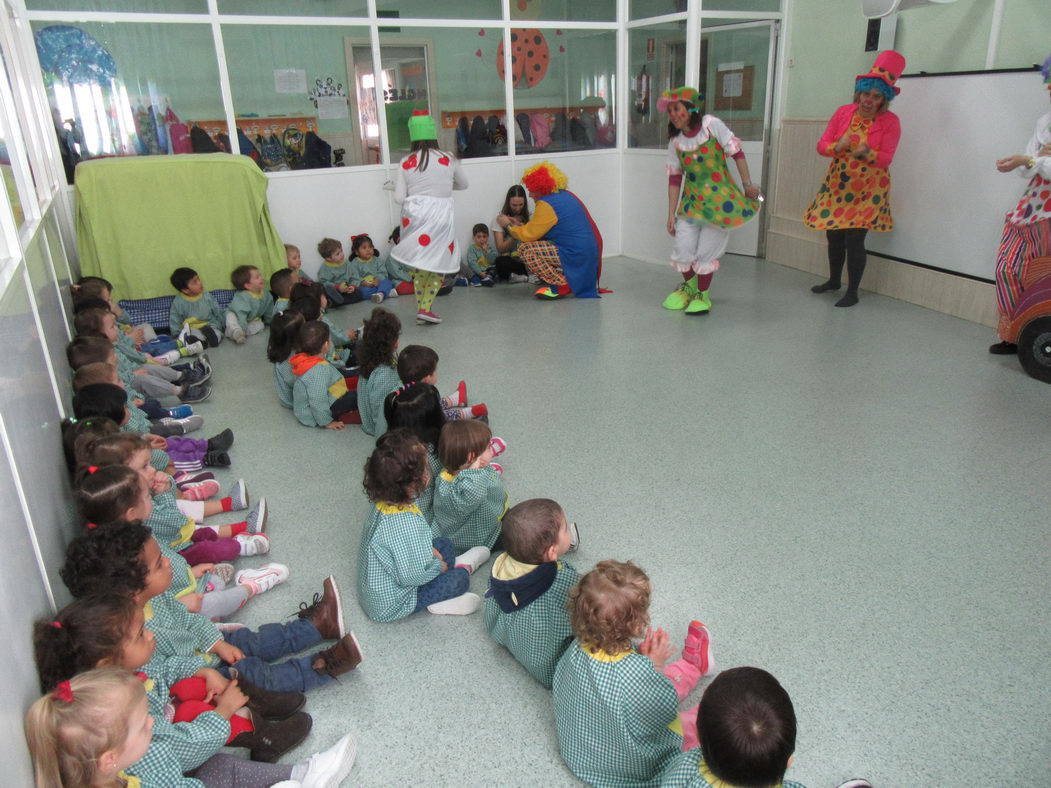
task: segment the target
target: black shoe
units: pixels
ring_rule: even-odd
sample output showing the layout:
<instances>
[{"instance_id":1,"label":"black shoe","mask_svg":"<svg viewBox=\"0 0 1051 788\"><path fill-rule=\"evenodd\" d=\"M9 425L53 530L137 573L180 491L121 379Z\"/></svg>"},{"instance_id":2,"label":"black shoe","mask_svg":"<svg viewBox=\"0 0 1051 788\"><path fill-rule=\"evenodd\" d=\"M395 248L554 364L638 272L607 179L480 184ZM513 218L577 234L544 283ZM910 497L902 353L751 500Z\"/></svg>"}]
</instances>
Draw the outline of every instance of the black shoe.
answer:
<instances>
[{"instance_id":1,"label":"black shoe","mask_svg":"<svg viewBox=\"0 0 1051 788\"><path fill-rule=\"evenodd\" d=\"M817 293L823 293L829 291L837 291L842 287L841 283L829 280L821 284L812 287L810 292Z\"/></svg>"},{"instance_id":2,"label":"black shoe","mask_svg":"<svg viewBox=\"0 0 1051 788\"><path fill-rule=\"evenodd\" d=\"M312 719L309 714L301 711L282 721L272 721L261 718L257 715L253 715L254 730L250 732L243 732L229 742L229 747L249 747L251 760L261 762L274 763L284 754L304 741L312 727Z\"/></svg>"},{"instance_id":3,"label":"black shoe","mask_svg":"<svg viewBox=\"0 0 1051 788\"><path fill-rule=\"evenodd\" d=\"M441 287L437 292L437 296L443 296L447 295L453 291L453 285L452 284Z\"/></svg>"},{"instance_id":4,"label":"black shoe","mask_svg":"<svg viewBox=\"0 0 1051 788\"><path fill-rule=\"evenodd\" d=\"M306 702L305 694L298 692L279 692L258 687L250 682L235 669L230 669L231 678L236 679L239 689L249 698L248 707L256 717L261 717L267 720L284 720L301 711Z\"/></svg>"},{"instance_id":5,"label":"black shoe","mask_svg":"<svg viewBox=\"0 0 1051 788\"><path fill-rule=\"evenodd\" d=\"M1004 341L994 344L989 347L989 353L996 355L1013 355L1017 353L1017 344Z\"/></svg>"},{"instance_id":6,"label":"black shoe","mask_svg":"<svg viewBox=\"0 0 1051 788\"><path fill-rule=\"evenodd\" d=\"M185 387L182 395L178 396L181 402L189 404L195 404L206 400L210 395L210 388L204 385L191 385Z\"/></svg>"},{"instance_id":7,"label":"black shoe","mask_svg":"<svg viewBox=\"0 0 1051 788\"><path fill-rule=\"evenodd\" d=\"M231 463L229 456L226 452L218 451L208 451L203 460L204 465L208 467L229 467Z\"/></svg>"},{"instance_id":8,"label":"black shoe","mask_svg":"<svg viewBox=\"0 0 1051 788\"><path fill-rule=\"evenodd\" d=\"M208 439L207 446L209 452L216 452L223 453L229 450L232 446L234 442L234 434L232 430L228 428L220 433Z\"/></svg>"},{"instance_id":9,"label":"black shoe","mask_svg":"<svg viewBox=\"0 0 1051 788\"><path fill-rule=\"evenodd\" d=\"M191 365L189 368L183 371L178 382L182 385L187 386L191 386L202 383L211 376L195 366Z\"/></svg>"}]
</instances>

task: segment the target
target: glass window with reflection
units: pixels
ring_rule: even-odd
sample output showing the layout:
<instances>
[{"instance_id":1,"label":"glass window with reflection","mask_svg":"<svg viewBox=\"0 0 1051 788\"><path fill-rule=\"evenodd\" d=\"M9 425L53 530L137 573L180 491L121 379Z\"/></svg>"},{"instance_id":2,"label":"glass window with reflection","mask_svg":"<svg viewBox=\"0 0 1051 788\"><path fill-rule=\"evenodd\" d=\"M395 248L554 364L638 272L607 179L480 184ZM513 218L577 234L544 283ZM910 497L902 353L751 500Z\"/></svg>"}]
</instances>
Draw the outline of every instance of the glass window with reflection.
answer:
<instances>
[{"instance_id":1,"label":"glass window with reflection","mask_svg":"<svg viewBox=\"0 0 1051 788\"><path fill-rule=\"evenodd\" d=\"M510 18L514 21L527 22L531 20L540 21L603 21L616 22L616 0L510 0Z\"/></svg>"},{"instance_id":2,"label":"glass window with reflection","mask_svg":"<svg viewBox=\"0 0 1051 788\"><path fill-rule=\"evenodd\" d=\"M343 16L367 17L367 0L297 0L293 5L286 0L218 0L218 10L220 14L235 15L275 15L282 16L293 15L301 17L318 16L334 17Z\"/></svg>"},{"instance_id":3,"label":"glass window with reflection","mask_svg":"<svg viewBox=\"0 0 1051 788\"><path fill-rule=\"evenodd\" d=\"M498 20L502 18L502 0L443 0L439 3L432 0L376 0L377 16L391 19L404 18L424 18ZM511 0L513 5L517 0Z\"/></svg>"},{"instance_id":4,"label":"glass window with reflection","mask_svg":"<svg viewBox=\"0 0 1051 788\"><path fill-rule=\"evenodd\" d=\"M631 103L629 107L628 147L663 149L668 145L667 127L669 118L657 110L657 101L662 91L685 84L686 48L685 22L673 22L630 29L629 34L629 95Z\"/></svg>"},{"instance_id":5,"label":"glass window with reflection","mask_svg":"<svg viewBox=\"0 0 1051 788\"><path fill-rule=\"evenodd\" d=\"M207 13L208 8L207 0L166 0L162 3L151 0L26 0L26 9L33 10L84 11L99 12L182 13Z\"/></svg>"},{"instance_id":6,"label":"glass window with reflection","mask_svg":"<svg viewBox=\"0 0 1051 788\"><path fill-rule=\"evenodd\" d=\"M241 151L257 160L266 172L379 163L379 146L368 147L363 139L357 92L347 74L353 72L347 61L346 40L368 40L367 27L223 25L222 31Z\"/></svg>"}]
</instances>

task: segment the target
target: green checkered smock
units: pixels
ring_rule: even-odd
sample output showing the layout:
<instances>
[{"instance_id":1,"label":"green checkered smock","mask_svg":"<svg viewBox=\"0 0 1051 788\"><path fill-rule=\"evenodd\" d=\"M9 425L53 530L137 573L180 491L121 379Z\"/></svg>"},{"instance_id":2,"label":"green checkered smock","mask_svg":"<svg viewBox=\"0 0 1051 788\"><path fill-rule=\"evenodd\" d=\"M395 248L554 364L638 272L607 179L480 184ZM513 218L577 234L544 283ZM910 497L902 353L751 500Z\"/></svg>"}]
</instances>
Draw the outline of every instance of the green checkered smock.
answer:
<instances>
[{"instance_id":1,"label":"green checkered smock","mask_svg":"<svg viewBox=\"0 0 1051 788\"><path fill-rule=\"evenodd\" d=\"M250 322L260 320L269 325L275 313L274 300L269 291L265 290L258 296L246 290L239 290L233 297L226 312L233 314L242 330L246 331ZM223 324L225 327L225 315Z\"/></svg>"},{"instance_id":2,"label":"green checkered smock","mask_svg":"<svg viewBox=\"0 0 1051 788\"><path fill-rule=\"evenodd\" d=\"M336 384L342 384L342 392L347 391L343 376L327 361L323 360L313 366L302 375L297 376L293 374L292 407L295 416L304 426L315 427L324 427L333 421L330 407L338 397L333 395L329 388Z\"/></svg>"},{"instance_id":3,"label":"green checkered smock","mask_svg":"<svg viewBox=\"0 0 1051 788\"><path fill-rule=\"evenodd\" d=\"M342 284L349 284L349 265L346 259L342 263L334 264L324 261L319 268L317 275L317 281L324 285L336 286Z\"/></svg>"},{"instance_id":4,"label":"green checkered smock","mask_svg":"<svg viewBox=\"0 0 1051 788\"><path fill-rule=\"evenodd\" d=\"M145 434L149 432L151 425L147 416L140 408L133 403L131 394L129 391L125 407L128 413L128 421L122 426L121 431L132 432L139 434Z\"/></svg>"},{"instance_id":5,"label":"green checkered smock","mask_svg":"<svg viewBox=\"0 0 1051 788\"><path fill-rule=\"evenodd\" d=\"M151 528L155 537L165 542L176 551L187 548L191 543L190 539L197 524L179 509L176 503L174 480L166 474L157 474L167 478L169 485L168 491L152 494L153 508L149 518L145 524Z\"/></svg>"},{"instance_id":6,"label":"green checkered smock","mask_svg":"<svg viewBox=\"0 0 1051 788\"><path fill-rule=\"evenodd\" d=\"M134 341L128 334L121 331L115 344L116 355L118 359L118 364L122 357L129 363L136 367L144 365L149 362L146 355L136 348Z\"/></svg>"},{"instance_id":7,"label":"green checkered smock","mask_svg":"<svg viewBox=\"0 0 1051 788\"><path fill-rule=\"evenodd\" d=\"M680 753L668 762L660 775L658 784L660 788L734 788L730 784L718 779L710 770L704 761L702 752L700 747L696 747L685 752ZM787 780L773 788L806 788L801 783Z\"/></svg>"},{"instance_id":8,"label":"green checkered smock","mask_svg":"<svg viewBox=\"0 0 1051 788\"><path fill-rule=\"evenodd\" d=\"M550 690L557 663L574 638L566 606L569 590L580 580L576 570L569 562L558 561L555 580L546 592L523 608L506 614L492 597L486 597L484 607L484 620L486 628L493 639L507 648L521 665L539 682Z\"/></svg>"},{"instance_id":9,"label":"green checkered smock","mask_svg":"<svg viewBox=\"0 0 1051 788\"><path fill-rule=\"evenodd\" d=\"M161 553L169 560L172 572L172 582L170 591L178 598L190 593L201 592L203 593L207 584L207 573L200 578L194 577L189 565L185 559L166 542L153 536L154 540L158 545Z\"/></svg>"},{"instance_id":10,"label":"green checkered smock","mask_svg":"<svg viewBox=\"0 0 1051 788\"><path fill-rule=\"evenodd\" d=\"M386 264L375 254L370 260L366 261L356 257L350 259L348 270L349 281L356 286L360 286L364 280L370 277L376 280L369 283L370 286L377 286L386 276Z\"/></svg>"},{"instance_id":11,"label":"green checkered smock","mask_svg":"<svg viewBox=\"0 0 1051 788\"><path fill-rule=\"evenodd\" d=\"M189 323L191 330L200 329L207 325L217 332L221 336L225 328L225 320L223 310L218 304L210 293L206 292L200 296L191 298L181 294L176 295L171 304L169 315L169 328L172 336L177 335L182 329L185 324Z\"/></svg>"},{"instance_id":12,"label":"green checkered smock","mask_svg":"<svg viewBox=\"0 0 1051 788\"><path fill-rule=\"evenodd\" d=\"M153 657L143 670L151 678L169 685L192 675L204 667L216 667L221 660L208 650L223 638L216 625L206 617L190 611L169 591L152 598L144 607L147 628L154 634L156 646Z\"/></svg>"},{"instance_id":13,"label":"green checkered smock","mask_svg":"<svg viewBox=\"0 0 1051 788\"><path fill-rule=\"evenodd\" d=\"M361 606L368 616L375 621L388 622L414 613L417 602L417 588L441 574L440 560L433 553L432 534L430 526L416 505L398 506L381 502L375 504L363 529L358 565L358 589Z\"/></svg>"},{"instance_id":14,"label":"green checkered smock","mask_svg":"<svg viewBox=\"0 0 1051 788\"><path fill-rule=\"evenodd\" d=\"M127 357L120 349L119 341L115 346L118 377L120 378L128 392L134 391L134 383L135 371L143 364L134 362Z\"/></svg>"},{"instance_id":15,"label":"green checkered smock","mask_svg":"<svg viewBox=\"0 0 1051 788\"><path fill-rule=\"evenodd\" d=\"M360 378L358 389L358 404L363 431L370 436L378 437L388 431L383 408L384 400L388 394L398 389L402 384L395 368L389 365L380 365L367 377Z\"/></svg>"},{"instance_id":16,"label":"green checkered smock","mask_svg":"<svg viewBox=\"0 0 1051 788\"><path fill-rule=\"evenodd\" d=\"M293 389L295 377L287 358L286 360L273 364L273 373L275 385L280 403L284 408L293 409Z\"/></svg>"},{"instance_id":17,"label":"green checkered smock","mask_svg":"<svg viewBox=\"0 0 1051 788\"><path fill-rule=\"evenodd\" d=\"M443 470L443 466L434 447L428 444L427 449L430 478L428 485L417 495L416 504L422 514L431 526L433 536L437 538L440 534L434 519L433 505L435 486L435 481Z\"/></svg>"},{"instance_id":18,"label":"green checkered smock","mask_svg":"<svg viewBox=\"0 0 1051 788\"><path fill-rule=\"evenodd\" d=\"M144 685L147 691L148 711L154 722L152 741L167 745L178 762L183 772L196 768L222 748L229 737L231 732L229 722L215 711L204 712L191 721L174 723L168 721L167 708L170 701L170 687L168 683L147 676Z\"/></svg>"},{"instance_id":19,"label":"green checkered smock","mask_svg":"<svg viewBox=\"0 0 1051 788\"><path fill-rule=\"evenodd\" d=\"M474 546L492 547L500 535L502 518L507 509L508 497L499 474L491 467L476 469L464 469L454 474L443 469L434 480L433 507L432 523L439 535L449 538L459 554Z\"/></svg>"},{"instance_id":20,"label":"green checkered smock","mask_svg":"<svg viewBox=\"0 0 1051 788\"><path fill-rule=\"evenodd\" d=\"M678 718L678 698L671 681L662 675L648 658L634 650L617 655L586 651L576 639L568 648L556 667L552 688L560 750L563 760L577 777L598 788L634 788L657 785L661 770L681 749L683 738L667 727Z\"/></svg>"},{"instance_id":21,"label":"green checkered smock","mask_svg":"<svg viewBox=\"0 0 1051 788\"><path fill-rule=\"evenodd\" d=\"M126 781L126 788L206 788L203 782L193 778L183 776L179 762L168 745L158 741L151 741L151 745L142 759L122 772L118 773L118 777L123 777Z\"/></svg>"}]
</instances>

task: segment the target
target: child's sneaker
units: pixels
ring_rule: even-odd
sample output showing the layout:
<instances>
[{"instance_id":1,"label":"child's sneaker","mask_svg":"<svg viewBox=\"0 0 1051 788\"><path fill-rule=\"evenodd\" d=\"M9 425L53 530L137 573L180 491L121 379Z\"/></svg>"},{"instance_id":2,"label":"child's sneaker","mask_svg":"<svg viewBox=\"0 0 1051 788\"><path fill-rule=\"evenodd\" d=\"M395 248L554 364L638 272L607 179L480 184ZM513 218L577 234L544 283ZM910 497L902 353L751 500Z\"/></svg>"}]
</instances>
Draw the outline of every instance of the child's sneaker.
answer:
<instances>
[{"instance_id":1,"label":"child's sneaker","mask_svg":"<svg viewBox=\"0 0 1051 788\"><path fill-rule=\"evenodd\" d=\"M477 611L481 605L481 598L476 594L468 592L451 599L440 602L427 606L427 610L433 614L438 615L468 615Z\"/></svg>"},{"instance_id":2,"label":"child's sneaker","mask_svg":"<svg viewBox=\"0 0 1051 788\"><path fill-rule=\"evenodd\" d=\"M568 522L568 528L570 535L570 545L569 552L577 551L580 541L578 526L576 522Z\"/></svg>"},{"instance_id":3,"label":"child's sneaker","mask_svg":"<svg viewBox=\"0 0 1051 788\"><path fill-rule=\"evenodd\" d=\"M256 505L246 517L247 531L252 534L260 534L264 532L266 528L268 517L266 499L261 496Z\"/></svg>"},{"instance_id":4,"label":"child's sneaker","mask_svg":"<svg viewBox=\"0 0 1051 788\"><path fill-rule=\"evenodd\" d=\"M183 356L191 356L203 353L204 349L204 345L198 341L185 344L178 351Z\"/></svg>"},{"instance_id":5,"label":"child's sneaker","mask_svg":"<svg viewBox=\"0 0 1051 788\"><path fill-rule=\"evenodd\" d=\"M698 621L692 621L689 626L681 657L687 662L698 668L702 676L710 672L714 666L714 660L711 647L709 631L705 625Z\"/></svg>"},{"instance_id":6,"label":"child's sneaker","mask_svg":"<svg viewBox=\"0 0 1051 788\"><path fill-rule=\"evenodd\" d=\"M312 600L309 604L304 602L300 603L299 610L296 614L300 619L305 619L311 622L323 639L342 639L346 634L341 598L334 576L330 576L323 581L323 593L319 595L315 593Z\"/></svg>"},{"instance_id":7,"label":"child's sneaker","mask_svg":"<svg viewBox=\"0 0 1051 788\"><path fill-rule=\"evenodd\" d=\"M492 457L495 458L499 456L507 450L507 443L500 437L493 436L489 443L489 448L492 454Z\"/></svg>"},{"instance_id":8,"label":"child's sneaker","mask_svg":"<svg viewBox=\"0 0 1051 788\"><path fill-rule=\"evenodd\" d=\"M182 372L178 381L180 385L189 386L202 383L206 380L206 376L202 370L191 367Z\"/></svg>"},{"instance_id":9,"label":"child's sneaker","mask_svg":"<svg viewBox=\"0 0 1051 788\"><path fill-rule=\"evenodd\" d=\"M868 780L859 778L857 779L851 779L838 785L836 788L874 788Z\"/></svg>"},{"instance_id":10,"label":"child's sneaker","mask_svg":"<svg viewBox=\"0 0 1051 788\"><path fill-rule=\"evenodd\" d=\"M213 480L215 475L210 472L189 472L176 470L173 478L177 485L181 488L186 485L198 483L207 480Z\"/></svg>"},{"instance_id":11,"label":"child's sneaker","mask_svg":"<svg viewBox=\"0 0 1051 788\"><path fill-rule=\"evenodd\" d=\"M202 427L204 423L203 417L196 415L183 418L178 418L166 417L159 420L161 424L174 429L178 435L185 435Z\"/></svg>"},{"instance_id":12,"label":"child's sneaker","mask_svg":"<svg viewBox=\"0 0 1051 788\"><path fill-rule=\"evenodd\" d=\"M387 299L396 298L400 295L396 289L397 288L392 288L388 293L386 297Z\"/></svg>"},{"instance_id":13,"label":"child's sneaker","mask_svg":"<svg viewBox=\"0 0 1051 788\"><path fill-rule=\"evenodd\" d=\"M357 745L352 735L348 733L328 749L315 754L302 764L306 766L306 772L299 784L303 788L336 788L350 775L357 753Z\"/></svg>"},{"instance_id":14,"label":"child's sneaker","mask_svg":"<svg viewBox=\"0 0 1051 788\"><path fill-rule=\"evenodd\" d=\"M451 408L464 407L467 403L467 398L466 385L465 381L460 381L454 392L448 396L449 403Z\"/></svg>"},{"instance_id":15,"label":"child's sneaker","mask_svg":"<svg viewBox=\"0 0 1051 788\"><path fill-rule=\"evenodd\" d=\"M234 442L234 433L229 427L220 433L212 437L207 440L207 450L211 452L226 452L231 448Z\"/></svg>"},{"instance_id":16,"label":"child's sneaker","mask_svg":"<svg viewBox=\"0 0 1051 788\"><path fill-rule=\"evenodd\" d=\"M264 555L269 553L270 547L269 539L265 534L259 533L244 533L235 535L234 539L240 544L240 556L244 556Z\"/></svg>"},{"instance_id":17,"label":"child's sneaker","mask_svg":"<svg viewBox=\"0 0 1051 788\"><path fill-rule=\"evenodd\" d=\"M204 385L188 385L183 387L183 391L179 396L180 402L188 404L195 404L207 400L210 395L210 388Z\"/></svg>"},{"instance_id":18,"label":"child's sneaker","mask_svg":"<svg viewBox=\"0 0 1051 788\"><path fill-rule=\"evenodd\" d=\"M165 365L171 365L178 361L181 357L178 350L172 350L152 357L159 363Z\"/></svg>"},{"instance_id":19,"label":"child's sneaker","mask_svg":"<svg viewBox=\"0 0 1051 788\"><path fill-rule=\"evenodd\" d=\"M489 549L483 546L474 546L462 554L456 557L454 564L457 568L462 567L467 569L469 574L473 574L479 567L489 560L491 553Z\"/></svg>"},{"instance_id":20,"label":"child's sneaker","mask_svg":"<svg viewBox=\"0 0 1051 788\"><path fill-rule=\"evenodd\" d=\"M498 475L502 476L504 471L503 466L499 464L491 461L488 467L494 470Z\"/></svg>"},{"instance_id":21,"label":"child's sneaker","mask_svg":"<svg viewBox=\"0 0 1051 788\"><path fill-rule=\"evenodd\" d=\"M458 276L454 281L454 286L461 287L466 287L470 284L467 278L463 276Z\"/></svg>"},{"instance_id":22,"label":"child's sneaker","mask_svg":"<svg viewBox=\"0 0 1051 788\"><path fill-rule=\"evenodd\" d=\"M191 336L190 331L190 327L188 323L185 323L175 338L177 342L184 346L193 342L194 340Z\"/></svg>"},{"instance_id":23,"label":"child's sneaker","mask_svg":"<svg viewBox=\"0 0 1051 788\"><path fill-rule=\"evenodd\" d=\"M379 304L384 301L384 296L382 292L377 292L370 295L370 300L372 303Z\"/></svg>"},{"instance_id":24,"label":"child's sneaker","mask_svg":"<svg viewBox=\"0 0 1051 788\"><path fill-rule=\"evenodd\" d=\"M234 578L235 582L248 588L252 596L263 593L286 581L290 574L288 567L277 563L269 563L255 569L245 569L237 572Z\"/></svg>"},{"instance_id":25,"label":"child's sneaker","mask_svg":"<svg viewBox=\"0 0 1051 788\"><path fill-rule=\"evenodd\" d=\"M353 632L349 632L333 646L315 654L311 663L312 669L316 672L325 674L333 678L337 677L353 670L364 660L360 645Z\"/></svg>"},{"instance_id":26,"label":"child's sneaker","mask_svg":"<svg viewBox=\"0 0 1051 788\"><path fill-rule=\"evenodd\" d=\"M520 274L510 274L508 279L509 283L527 283L530 281L530 277L528 275Z\"/></svg>"},{"instance_id":27,"label":"child's sneaker","mask_svg":"<svg viewBox=\"0 0 1051 788\"><path fill-rule=\"evenodd\" d=\"M191 501L203 501L212 497L218 493L220 489L218 482L211 480L204 481L185 485L181 489L183 493L183 499Z\"/></svg>"},{"instance_id":28,"label":"child's sneaker","mask_svg":"<svg viewBox=\"0 0 1051 788\"><path fill-rule=\"evenodd\" d=\"M476 287L481 287L482 283L480 277L475 276L470 279L471 286Z\"/></svg>"},{"instance_id":29,"label":"child's sneaker","mask_svg":"<svg viewBox=\"0 0 1051 788\"><path fill-rule=\"evenodd\" d=\"M426 324L424 323L439 324L442 322L442 318L430 311L419 310L416 319L418 324Z\"/></svg>"},{"instance_id":30,"label":"child's sneaker","mask_svg":"<svg viewBox=\"0 0 1051 788\"><path fill-rule=\"evenodd\" d=\"M224 584L229 584L234 576L235 568L231 563L215 563L209 572L222 580ZM246 625L239 625L242 627Z\"/></svg>"},{"instance_id":31,"label":"child's sneaker","mask_svg":"<svg viewBox=\"0 0 1051 788\"><path fill-rule=\"evenodd\" d=\"M230 511L237 511L247 509L249 504L249 498L246 485L244 479L239 479L231 488L227 495L230 499Z\"/></svg>"},{"instance_id":32,"label":"child's sneaker","mask_svg":"<svg viewBox=\"0 0 1051 788\"><path fill-rule=\"evenodd\" d=\"M168 416L169 418L178 419L183 419L188 418L194 415L193 413L192 406L184 404L167 410Z\"/></svg>"},{"instance_id":33,"label":"child's sneaker","mask_svg":"<svg viewBox=\"0 0 1051 788\"><path fill-rule=\"evenodd\" d=\"M229 467L231 463L229 456L225 451L207 451L203 459L204 465L210 467Z\"/></svg>"},{"instance_id":34,"label":"child's sneaker","mask_svg":"<svg viewBox=\"0 0 1051 788\"><path fill-rule=\"evenodd\" d=\"M480 286L490 288L494 286L494 280L489 276L483 276L480 281Z\"/></svg>"},{"instance_id":35,"label":"child's sneaker","mask_svg":"<svg viewBox=\"0 0 1051 788\"><path fill-rule=\"evenodd\" d=\"M230 338L237 344L245 344L247 337L245 331L238 326L235 330L228 331Z\"/></svg>"}]
</instances>

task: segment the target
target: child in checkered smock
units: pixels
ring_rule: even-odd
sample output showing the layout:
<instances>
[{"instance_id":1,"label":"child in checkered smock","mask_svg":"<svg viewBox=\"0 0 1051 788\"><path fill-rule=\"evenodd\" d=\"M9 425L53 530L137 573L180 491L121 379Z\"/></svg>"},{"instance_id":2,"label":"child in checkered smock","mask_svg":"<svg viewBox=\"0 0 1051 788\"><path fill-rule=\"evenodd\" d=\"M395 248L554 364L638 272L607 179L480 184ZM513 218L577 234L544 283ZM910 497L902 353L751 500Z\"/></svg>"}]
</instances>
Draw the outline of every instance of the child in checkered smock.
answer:
<instances>
[{"instance_id":1,"label":"child in checkered smock","mask_svg":"<svg viewBox=\"0 0 1051 788\"><path fill-rule=\"evenodd\" d=\"M404 386L388 395L383 404L385 419L390 430L401 428L408 429L426 448L429 473L427 482L416 495L414 502L427 522L431 524L433 536L440 536L434 518L433 504L436 481L444 468L438 454L438 445L442 429L446 422L438 391L434 386L426 383L418 383Z\"/></svg>"},{"instance_id":2,"label":"child in checkered smock","mask_svg":"<svg viewBox=\"0 0 1051 788\"><path fill-rule=\"evenodd\" d=\"M486 547L475 547L458 556L447 538L432 539L431 527L414 501L429 479L426 450L409 430L396 429L383 434L365 465L364 487L373 507L363 530L358 559L358 580L359 600L366 614L375 621L387 622L408 616L425 608L433 614L467 615L477 610L482 600L475 594L468 592L470 574L490 557Z\"/></svg>"},{"instance_id":3,"label":"child in checkered smock","mask_svg":"<svg viewBox=\"0 0 1051 788\"><path fill-rule=\"evenodd\" d=\"M359 408L357 392L349 390L346 379L325 357L331 348L330 333L327 325L319 321L309 321L304 324L298 335L299 352L291 356L289 363L294 376L293 391L293 412L302 425L312 427L321 427L332 430L341 430L346 427L341 417Z\"/></svg>"},{"instance_id":4,"label":"child in checkered smock","mask_svg":"<svg viewBox=\"0 0 1051 788\"><path fill-rule=\"evenodd\" d=\"M356 348L356 354L360 369L360 379L358 393L362 429L367 435L378 437L388 430L384 410L384 401L388 394L398 389L401 384L396 370L398 346L402 323L395 315L382 308L375 308L370 317L364 324L364 334Z\"/></svg>"},{"instance_id":5,"label":"child in checkered smock","mask_svg":"<svg viewBox=\"0 0 1051 788\"><path fill-rule=\"evenodd\" d=\"M697 723L701 744L677 755L666 764L659 777L659 788L717 788L735 785L761 786L765 788L805 788L800 783L784 780L785 771L792 765L797 729L793 705L786 691L770 673L755 667L740 667L721 672L706 688L699 707ZM866 781L858 780L845 783L860 788Z\"/></svg>"},{"instance_id":6,"label":"child in checkered smock","mask_svg":"<svg viewBox=\"0 0 1051 788\"><path fill-rule=\"evenodd\" d=\"M504 488L499 471L491 465L493 452L489 445L493 435L486 424L472 420L450 421L442 428L438 449L443 468L434 483L433 508L433 524L439 534L449 539L457 550L465 550L479 543L492 550L500 535L501 520L508 507L508 496Z\"/></svg>"},{"instance_id":7,"label":"child in checkered smock","mask_svg":"<svg viewBox=\"0 0 1051 788\"><path fill-rule=\"evenodd\" d=\"M650 581L636 565L607 560L599 563L569 593L570 618L576 638L557 664L552 687L560 752L568 767L582 780L600 788L655 785L660 772L679 750L696 743L696 731L674 732L680 721L678 705L710 668L708 629L698 622L691 623L681 659L666 665L673 650L663 629L649 630ZM633 640L643 638L636 648Z\"/></svg>"},{"instance_id":8,"label":"child in checkered smock","mask_svg":"<svg viewBox=\"0 0 1051 788\"><path fill-rule=\"evenodd\" d=\"M561 507L551 499L531 499L518 504L507 511L502 520L502 540L505 551L495 560L485 603L484 617L486 628L493 639L508 648L522 666L545 687L550 688L556 664L574 637L566 605L569 591L579 579L576 568L559 558L575 548L576 526L568 523Z\"/></svg>"}]
</instances>

